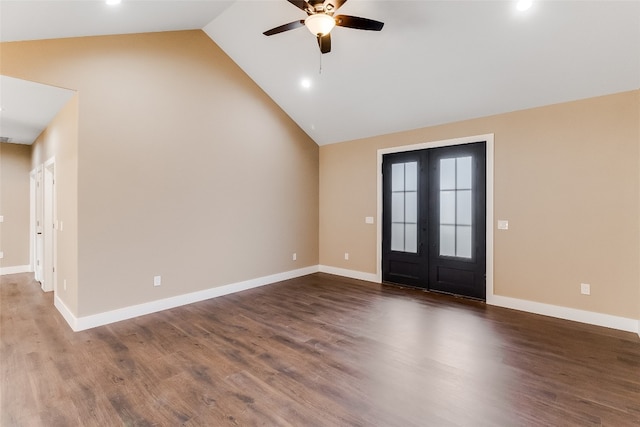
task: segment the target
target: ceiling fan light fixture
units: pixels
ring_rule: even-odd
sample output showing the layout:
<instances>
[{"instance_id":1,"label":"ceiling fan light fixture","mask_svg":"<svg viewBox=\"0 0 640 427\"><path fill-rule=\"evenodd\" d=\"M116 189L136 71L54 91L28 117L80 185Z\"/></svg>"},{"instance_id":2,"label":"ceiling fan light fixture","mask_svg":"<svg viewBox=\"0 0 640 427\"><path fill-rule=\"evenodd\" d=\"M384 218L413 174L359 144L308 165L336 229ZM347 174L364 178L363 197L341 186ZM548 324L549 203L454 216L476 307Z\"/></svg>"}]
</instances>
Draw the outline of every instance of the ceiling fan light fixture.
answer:
<instances>
[{"instance_id":1,"label":"ceiling fan light fixture","mask_svg":"<svg viewBox=\"0 0 640 427\"><path fill-rule=\"evenodd\" d=\"M308 16L305 20L305 25L314 36L323 36L329 34L335 25L335 21L333 17L323 13L319 13Z\"/></svg>"}]
</instances>

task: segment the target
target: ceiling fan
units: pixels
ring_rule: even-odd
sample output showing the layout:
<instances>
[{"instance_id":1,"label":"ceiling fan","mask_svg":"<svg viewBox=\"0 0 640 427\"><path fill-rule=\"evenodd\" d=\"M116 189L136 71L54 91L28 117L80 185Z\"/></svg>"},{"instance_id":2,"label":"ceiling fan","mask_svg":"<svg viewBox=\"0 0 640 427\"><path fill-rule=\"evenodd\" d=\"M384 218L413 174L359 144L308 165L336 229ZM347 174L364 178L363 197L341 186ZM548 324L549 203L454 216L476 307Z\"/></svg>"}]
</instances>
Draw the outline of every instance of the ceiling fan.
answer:
<instances>
[{"instance_id":1,"label":"ceiling fan","mask_svg":"<svg viewBox=\"0 0 640 427\"><path fill-rule=\"evenodd\" d=\"M308 15L306 19L294 21L271 29L262 34L269 36L301 27L306 26L313 35L316 36L320 50L322 54L331 52L331 38L330 31L336 26L346 27L355 29L375 31L380 31L383 27L385 23L365 18L346 15L333 15L348 0L287 0L288 2L302 10Z\"/></svg>"}]
</instances>

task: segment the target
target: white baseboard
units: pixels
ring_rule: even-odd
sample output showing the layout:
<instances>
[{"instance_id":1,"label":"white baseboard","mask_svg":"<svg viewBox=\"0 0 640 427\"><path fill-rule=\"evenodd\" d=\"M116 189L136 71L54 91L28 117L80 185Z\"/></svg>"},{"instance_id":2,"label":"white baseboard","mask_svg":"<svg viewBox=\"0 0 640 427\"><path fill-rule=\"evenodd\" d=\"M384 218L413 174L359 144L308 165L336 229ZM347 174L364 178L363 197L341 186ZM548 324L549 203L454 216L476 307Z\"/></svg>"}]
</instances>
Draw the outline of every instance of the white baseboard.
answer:
<instances>
[{"instance_id":1,"label":"white baseboard","mask_svg":"<svg viewBox=\"0 0 640 427\"><path fill-rule=\"evenodd\" d=\"M381 283L378 279L376 274L363 272L352 270L322 265L319 265L319 271L321 272L360 280L377 283Z\"/></svg>"},{"instance_id":2,"label":"white baseboard","mask_svg":"<svg viewBox=\"0 0 640 427\"><path fill-rule=\"evenodd\" d=\"M0 276L4 275L15 274L32 272L31 267L30 265L24 265L20 266L0 267Z\"/></svg>"},{"instance_id":3,"label":"white baseboard","mask_svg":"<svg viewBox=\"0 0 640 427\"><path fill-rule=\"evenodd\" d=\"M217 287L164 299L136 305L88 316L76 317L71 312L57 296L55 299L55 306L74 331L80 331L128 319L169 309L221 296L246 290L318 272L318 265L249 280Z\"/></svg>"},{"instance_id":4,"label":"white baseboard","mask_svg":"<svg viewBox=\"0 0 640 427\"><path fill-rule=\"evenodd\" d=\"M56 308L71 327L73 331L78 331L81 329L77 329L78 320L73 314L59 297L58 295L54 295L54 305Z\"/></svg>"},{"instance_id":5,"label":"white baseboard","mask_svg":"<svg viewBox=\"0 0 640 427\"><path fill-rule=\"evenodd\" d=\"M637 333L640 337L640 320L621 317L600 313L581 310L531 301L496 295L492 295L487 297L487 304L502 307L553 317L568 320L630 332Z\"/></svg>"},{"instance_id":6,"label":"white baseboard","mask_svg":"<svg viewBox=\"0 0 640 427\"><path fill-rule=\"evenodd\" d=\"M495 295L489 295L487 298L487 304L497 306L568 320L630 332L637 333L640 337L640 320L633 319L553 305L507 297ZM322 265L319 265L319 271L322 272L376 283L380 283L376 274L362 272Z\"/></svg>"},{"instance_id":7,"label":"white baseboard","mask_svg":"<svg viewBox=\"0 0 640 427\"><path fill-rule=\"evenodd\" d=\"M376 274L357 271L322 265L318 265L208 289L200 291L127 307L93 315L77 318L56 295L55 300L55 306L74 331L80 331L172 308L242 291L318 272L322 272L370 282L379 283ZM530 301L496 295L490 295L487 299L487 304L568 320L637 333L640 337L640 320L633 319ZM14 272L24 272L29 272L29 266L23 266L27 269Z\"/></svg>"}]
</instances>

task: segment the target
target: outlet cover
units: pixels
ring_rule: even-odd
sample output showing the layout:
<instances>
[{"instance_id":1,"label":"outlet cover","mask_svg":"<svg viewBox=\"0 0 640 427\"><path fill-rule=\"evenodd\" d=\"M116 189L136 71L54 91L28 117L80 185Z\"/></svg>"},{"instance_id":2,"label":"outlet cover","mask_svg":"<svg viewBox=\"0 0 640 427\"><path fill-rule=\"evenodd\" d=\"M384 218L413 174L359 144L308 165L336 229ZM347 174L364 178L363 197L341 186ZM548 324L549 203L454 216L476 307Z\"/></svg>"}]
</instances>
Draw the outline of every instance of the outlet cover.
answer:
<instances>
[{"instance_id":1,"label":"outlet cover","mask_svg":"<svg viewBox=\"0 0 640 427\"><path fill-rule=\"evenodd\" d=\"M365 223L368 224L374 224L374 217L365 217Z\"/></svg>"},{"instance_id":2,"label":"outlet cover","mask_svg":"<svg viewBox=\"0 0 640 427\"><path fill-rule=\"evenodd\" d=\"M1 260L4 256L3 252L0 252L0 258Z\"/></svg>"},{"instance_id":3,"label":"outlet cover","mask_svg":"<svg viewBox=\"0 0 640 427\"><path fill-rule=\"evenodd\" d=\"M581 283L581 294L586 295L590 295L590 284Z\"/></svg>"},{"instance_id":4,"label":"outlet cover","mask_svg":"<svg viewBox=\"0 0 640 427\"><path fill-rule=\"evenodd\" d=\"M296 261L297 259L297 254L295 253L293 253L292 258L293 261Z\"/></svg>"},{"instance_id":5,"label":"outlet cover","mask_svg":"<svg viewBox=\"0 0 640 427\"><path fill-rule=\"evenodd\" d=\"M349 260L349 253L345 253L344 255L344 259L347 260Z\"/></svg>"},{"instance_id":6,"label":"outlet cover","mask_svg":"<svg viewBox=\"0 0 640 427\"><path fill-rule=\"evenodd\" d=\"M154 286L160 286L161 284L161 276L154 276L154 280L153 282Z\"/></svg>"}]
</instances>

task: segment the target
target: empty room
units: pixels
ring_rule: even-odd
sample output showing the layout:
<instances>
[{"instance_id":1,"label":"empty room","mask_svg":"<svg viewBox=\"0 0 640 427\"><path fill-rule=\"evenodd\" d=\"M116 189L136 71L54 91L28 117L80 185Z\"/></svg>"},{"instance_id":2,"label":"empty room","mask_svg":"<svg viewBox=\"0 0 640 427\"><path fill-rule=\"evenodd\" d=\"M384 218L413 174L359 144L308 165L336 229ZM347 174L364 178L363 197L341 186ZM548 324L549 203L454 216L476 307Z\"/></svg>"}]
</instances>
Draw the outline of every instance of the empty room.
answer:
<instances>
[{"instance_id":1,"label":"empty room","mask_svg":"<svg viewBox=\"0 0 640 427\"><path fill-rule=\"evenodd\" d=\"M283 0L0 0L0 426L640 426L640 1L501 0L497 1Z\"/></svg>"}]
</instances>

